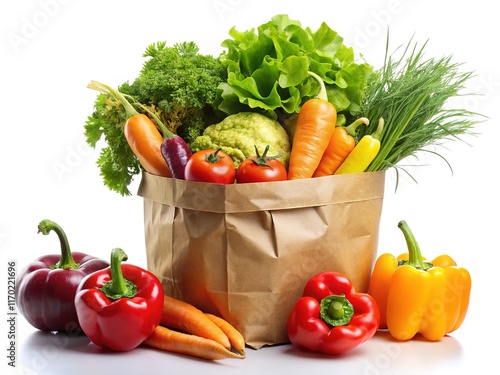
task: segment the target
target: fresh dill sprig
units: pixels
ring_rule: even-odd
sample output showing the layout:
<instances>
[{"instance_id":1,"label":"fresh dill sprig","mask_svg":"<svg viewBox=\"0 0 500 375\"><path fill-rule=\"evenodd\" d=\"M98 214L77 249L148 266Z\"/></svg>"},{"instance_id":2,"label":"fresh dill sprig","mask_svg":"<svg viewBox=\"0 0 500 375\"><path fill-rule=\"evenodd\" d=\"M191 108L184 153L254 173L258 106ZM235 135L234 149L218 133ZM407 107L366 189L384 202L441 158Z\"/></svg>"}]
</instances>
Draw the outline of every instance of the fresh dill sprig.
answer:
<instances>
[{"instance_id":1,"label":"fresh dill sprig","mask_svg":"<svg viewBox=\"0 0 500 375\"><path fill-rule=\"evenodd\" d=\"M359 137L373 133L380 117L384 118L385 124L381 139L381 148L377 156L368 167L367 171L385 170L391 167L405 168L397 165L400 161L421 151L426 151L425 147L432 145L440 145L446 140L462 140L463 135L475 135L473 128L478 122L481 115L463 108L448 108L450 99L460 96L468 81L474 73L461 71L462 64L454 63L451 56L439 58L424 58L426 43L419 47L410 40L398 59L395 54L388 54L388 40L385 60L376 80L368 86L363 106L362 114L370 120L370 126L362 128Z\"/></svg>"}]
</instances>

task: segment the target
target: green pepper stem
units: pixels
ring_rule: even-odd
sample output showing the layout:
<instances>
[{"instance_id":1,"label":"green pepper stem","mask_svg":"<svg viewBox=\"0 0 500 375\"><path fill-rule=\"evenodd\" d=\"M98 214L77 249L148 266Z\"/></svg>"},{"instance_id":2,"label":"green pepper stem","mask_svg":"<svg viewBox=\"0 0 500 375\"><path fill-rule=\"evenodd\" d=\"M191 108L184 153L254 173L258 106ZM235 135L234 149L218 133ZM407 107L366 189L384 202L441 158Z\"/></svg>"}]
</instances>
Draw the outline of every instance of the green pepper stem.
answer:
<instances>
[{"instance_id":1,"label":"green pepper stem","mask_svg":"<svg viewBox=\"0 0 500 375\"><path fill-rule=\"evenodd\" d=\"M344 303L339 300L332 303L331 303L328 311L330 316L334 319L338 319L342 318L345 314L343 307ZM345 300L345 296L343 299Z\"/></svg>"},{"instance_id":2,"label":"green pepper stem","mask_svg":"<svg viewBox=\"0 0 500 375\"><path fill-rule=\"evenodd\" d=\"M381 139L382 133L385 123L384 119L381 117L379 120L376 131L370 135L372 136L372 137L380 141Z\"/></svg>"},{"instance_id":3,"label":"green pepper stem","mask_svg":"<svg viewBox=\"0 0 500 375\"><path fill-rule=\"evenodd\" d=\"M420 270L426 270L432 267L432 264L424 261L421 252L420 248L413 233L407 224L404 220L403 220L398 223L398 226L404 234L408 249L409 256L408 260L401 263L402 264L408 265Z\"/></svg>"},{"instance_id":4,"label":"green pepper stem","mask_svg":"<svg viewBox=\"0 0 500 375\"><path fill-rule=\"evenodd\" d=\"M339 326L348 324L352 318L354 314L354 310L352 305L347 299L344 295L331 295L322 299L320 303L320 316L322 320L331 326Z\"/></svg>"},{"instance_id":5,"label":"green pepper stem","mask_svg":"<svg viewBox=\"0 0 500 375\"><path fill-rule=\"evenodd\" d=\"M56 269L77 269L80 265L74 261L70 248L69 242L65 233L61 227L56 223L50 220L45 219L41 221L38 226L38 233L42 233L43 235L47 235L53 230L57 235L59 239L61 248L61 257L59 261L55 264L49 268Z\"/></svg>"},{"instance_id":6,"label":"green pepper stem","mask_svg":"<svg viewBox=\"0 0 500 375\"><path fill-rule=\"evenodd\" d=\"M369 119L365 117L361 117L352 122L351 124L345 127L344 128L350 136L355 137L356 133L356 129L361 125L363 124L367 126L369 125Z\"/></svg>"},{"instance_id":7,"label":"green pepper stem","mask_svg":"<svg viewBox=\"0 0 500 375\"><path fill-rule=\"evenodd\" d=\"M124 279L121 266L121 262L127 260L128 258L127 254L120 248L114 248L111 253L111 260L110 264L111 280L104 284L101 289L108 298L115 299L124 298L122 297L130 298L135 297L137 288L136 285L129 281Z\"/></svg>"}]
</instances>

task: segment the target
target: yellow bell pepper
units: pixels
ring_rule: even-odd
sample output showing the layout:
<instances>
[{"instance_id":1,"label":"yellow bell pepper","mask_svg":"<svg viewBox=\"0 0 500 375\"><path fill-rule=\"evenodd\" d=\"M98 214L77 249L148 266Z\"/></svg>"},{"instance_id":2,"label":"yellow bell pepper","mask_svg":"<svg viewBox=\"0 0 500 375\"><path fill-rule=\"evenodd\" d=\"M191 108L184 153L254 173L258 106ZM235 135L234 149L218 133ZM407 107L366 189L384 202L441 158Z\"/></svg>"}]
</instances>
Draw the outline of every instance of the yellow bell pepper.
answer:
<instances>
[{"instance_id":1,"label":"yellow bell pepper","mask_svg":"<svg viewBox=\"0 0 500 375\"><path fill-rule=\"evenodd\" d=\"M464 320L468 309L471 286L471 278L469 273L466 269L458 267L453 259L447 255L442 255L436 258L431 262L426 262L422 255L416 239L405 221L401 221L398 225L405 237L408 248L408 254L402 254L397 259L389 253L381 254L375 264L370 281L368 293L375 299L380 310L381 320L379 328L387 328L392 337L398 340L409 340L419 333L426 339L432 341L437 341L447 334L459 328Z\"/></svg>"}]
</instances>

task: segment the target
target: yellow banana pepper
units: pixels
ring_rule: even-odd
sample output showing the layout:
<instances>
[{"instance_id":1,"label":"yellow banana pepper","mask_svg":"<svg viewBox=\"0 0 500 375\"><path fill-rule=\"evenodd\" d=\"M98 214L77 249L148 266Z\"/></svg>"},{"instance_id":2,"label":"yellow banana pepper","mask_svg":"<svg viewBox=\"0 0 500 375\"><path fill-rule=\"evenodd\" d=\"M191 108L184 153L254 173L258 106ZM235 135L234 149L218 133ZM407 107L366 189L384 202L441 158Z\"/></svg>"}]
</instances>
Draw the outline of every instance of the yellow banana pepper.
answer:
<instances>
[{"instance_id":1,"label":"yellow banana pepper","mask_svg":"<svg viewBox=\"0 0 500 375\"><path fill-rule=\"evenodd\" d=\"M376 131L372 134L363 136L339 167L334 174L347 174L364 172L375 158L380 150L381 145L380 140L384 124L383 118L380 118Z\"/></svg>"},{"instance_id":2,"label":"yellow banana pepper","mask_svg":"<svg viewBox=\"0 0 500 375\"><path fill-rule=\"evenodd\" d=\"M370 281L368 293L375 299L380 310L381 320L379 328L387 328L392 337L402 341L411 339L419 332L426 340L437 341L447 334L459 328L464 320L468 309L471 286L471 278L469 272L465 269L457 266L455 261L447 255L442 255L436 258L431 262L426 262L422 255L416 239L405 221L401 221L398 225L405 237L409 253L400 255L397 259L389 253L381 254L375 264Z\"/></svg>"}]
</instances>

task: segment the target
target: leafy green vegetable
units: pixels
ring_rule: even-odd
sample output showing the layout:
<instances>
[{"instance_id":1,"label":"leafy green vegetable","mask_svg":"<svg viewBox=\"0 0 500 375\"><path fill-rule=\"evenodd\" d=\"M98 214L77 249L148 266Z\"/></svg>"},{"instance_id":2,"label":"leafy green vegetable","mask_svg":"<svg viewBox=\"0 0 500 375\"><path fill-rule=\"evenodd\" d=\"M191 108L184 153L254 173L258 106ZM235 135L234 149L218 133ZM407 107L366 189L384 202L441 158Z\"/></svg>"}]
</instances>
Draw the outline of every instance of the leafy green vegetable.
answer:
<instances>
[{"instance_id":1,"label":"leafy green vegetable","mask_svg":"<svg viewBox=\"0 0 500 375\"><path fill-rule=\"evenodd\" d=\"M213 107L217 86L227 78L227 71L220 61L213 56L200 54L198 46L193 42L178 43L171 47L167 47L166 42L158 42L148 46L142 57L150 58L145 62L139 75L131 84L125 84L120 88L123 92L132 96L139 102L147 106L151 106L160 117L169 130L182 136L188 144L202 133L205 127L220 120L216 115Z\"/></svg>"},{"instance_id":2,"label":"leafy green vegetable","mask_svg":"<svg viewBox=\"0 0 500 375\"><path fill-rule=\"evenodd\" d=\"M461 64L452 62L451 55L437 59L424 57L425 44L419 48L410 41L399 58L395 53L389 55L386 51L386 59L376 81L367 88L362 114L370 120L370 125L359 130L358 137L375 132L379 118L384 118L385 123L381 138L381 150L366 171L384 170L393 167L398 167L398 163L406 157L414 155L419 151L425 151L425 146L438 145L445 140L460 140L462 135L473 134L472 128L478 121L478 114L462 108L449 108L450 100L461 95L467 81L472 76L471 72L460 71Z\"/></svg>"},{"instance_id":3,"label":"leafy green vegetable","mask_svg":"<svg viewBox=\"0 0 500 375\"><path fill-rule=\"evenodd\" d=\"M93 114L87 118L84 135L85 134L87 142L91 147L96 148L99 141L103 136L106 144L101 150L100 155L97 161L104 184L111 190L117 192L123 196L131 194L128 187L132 180L134 175L140 173L141 169L140 163L130 148L123 134L123 127L126 121L125 111L120 103L111 97L105 94L99 94L96 99L94 106L95 108Z\"/></svg>"},{"instance_id":4,"label":"leafy green vegetable","mask_svg":"<svg viewBox=\"0 0 500 375\"><path fill-rule=\"evenodd\" d=\"M229 71L227 81L219 85L215 104L218 109L228 114L246 111L260 112L272 118L286 119L298 113L301 106L305 101L315 96L319 90L319 84L307 72L313 71L324 80L328 94L328 100L337 108L339 125L350 121L359 114L366 86L373 73L373 68L365 62L356 63L353 49L343 45L343 38L324 22L315 33L309 28L302 28L300 22L291 19L286 15L277 15L268 22L258 27L256 33L254 29L241 33L233 27L228 34L233 38L225 40L221 45L228 49L219 57Z\"/></svg>"},{"instance_id":5,"label":"leafy green vegetable","mask_svg":"<svg viewBox=\"0 0 500 375\"><path fill-rule=\"evenodd\" d=\"M133 104L141 103L146 106L153 114L157 115L170 130L180 135L188 142L194 140L209 125L220 121L212 105L215 98L217 86L227 77L226 69L217 58L207 55L201 55L196 44L192 42L186 42L167 47L166 42L158 42L147 47L144 56L148 58L138 76L131 85L127 82L118 87L119 91L129 96ZM86 142L95 149L99 140L103 138L107 146L102 148L100 156L97 161L104 184L111 190L123 195L131 195L128 187L135 176L141 172L140 163L128 145L123 133L123 127L127 119L122 105L107 94L99 94L95 101L93 114L87 118L85 125Z\"/></svg>"},{"instance_id":6,"label":"leafy green vegetable","mask_svg":"<svg viewBox=\"0 0 500 375\"><path fill-rule=\"evenodd\" d=\"M220 149L232 157L236 167L244 160L249 157L255 155L255 146L262 153L268 145L269 146L268 155L282 155L278 158L286 167L288 164L291 146L289 138L285 130L280 123L261 114L253 112L240 112L240 113L229 115L219 123L208 126L202 135L198 137L190 146L193 152L205 149Z\"/></svg>"}]
</instances>

